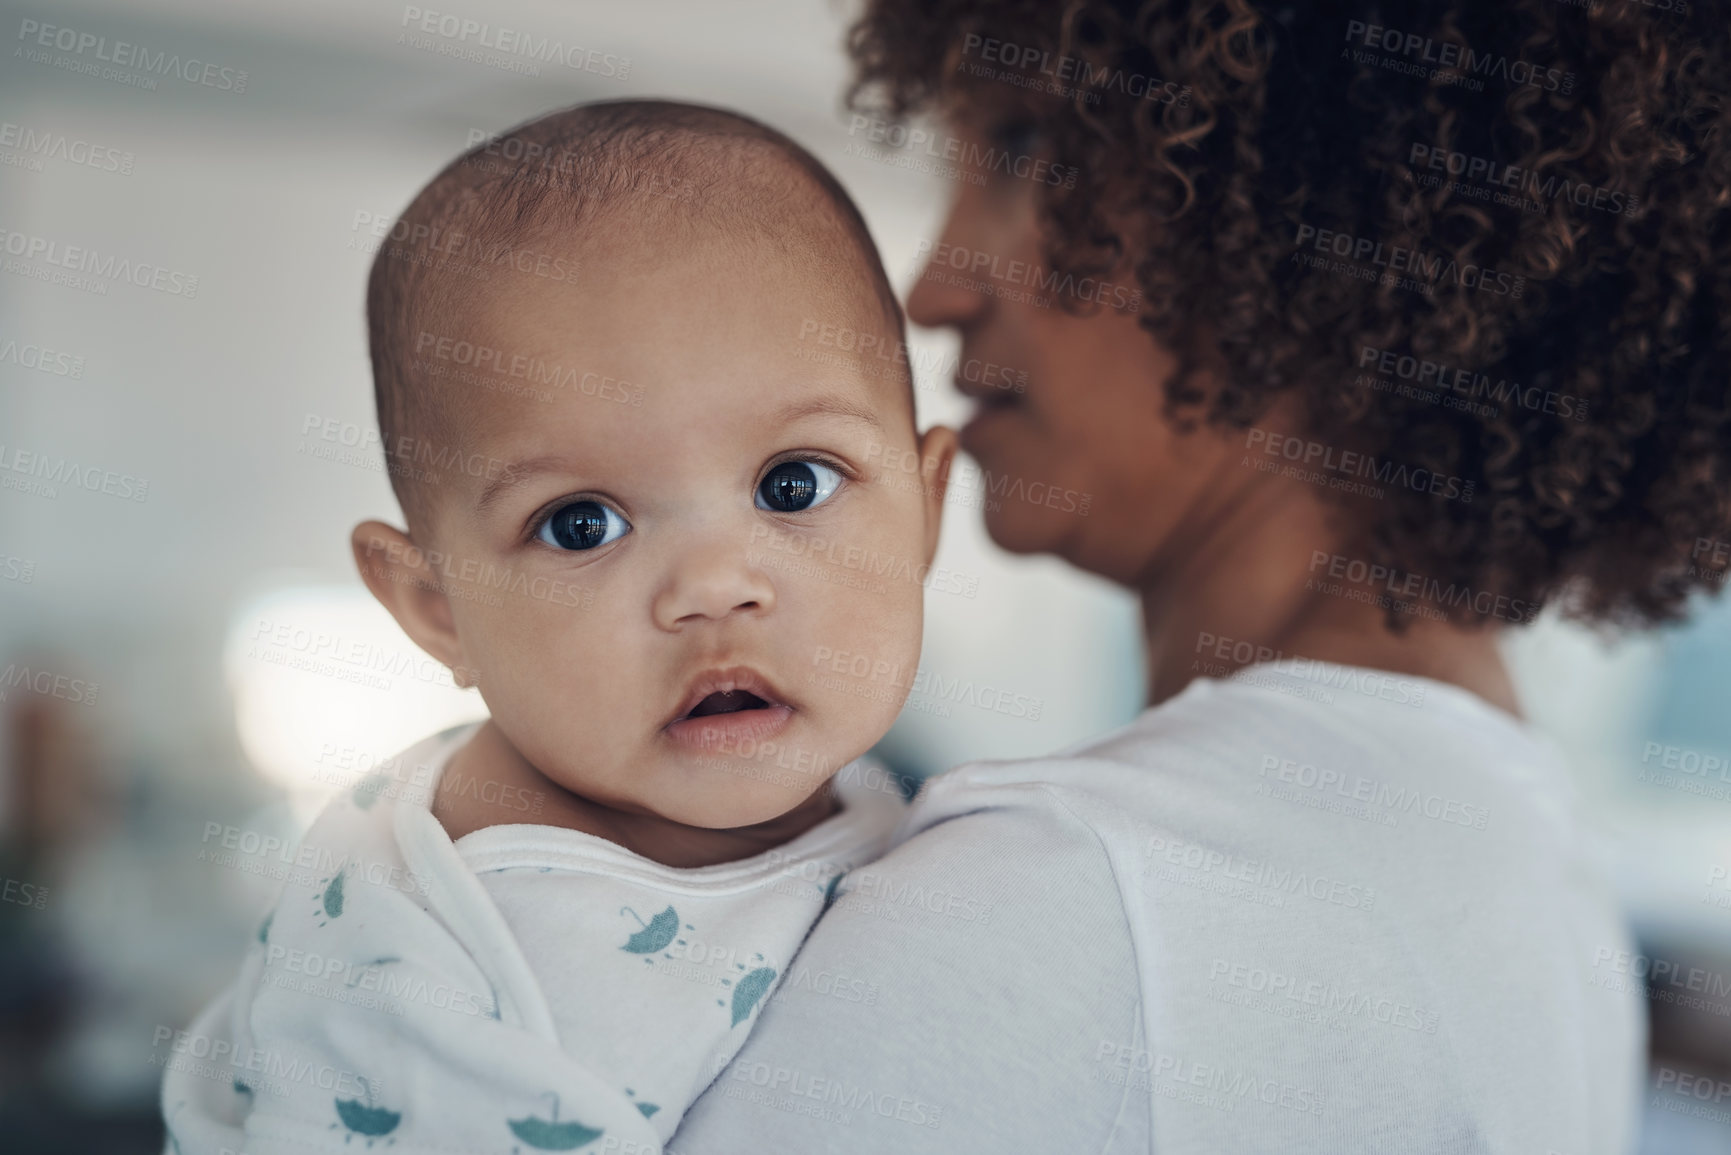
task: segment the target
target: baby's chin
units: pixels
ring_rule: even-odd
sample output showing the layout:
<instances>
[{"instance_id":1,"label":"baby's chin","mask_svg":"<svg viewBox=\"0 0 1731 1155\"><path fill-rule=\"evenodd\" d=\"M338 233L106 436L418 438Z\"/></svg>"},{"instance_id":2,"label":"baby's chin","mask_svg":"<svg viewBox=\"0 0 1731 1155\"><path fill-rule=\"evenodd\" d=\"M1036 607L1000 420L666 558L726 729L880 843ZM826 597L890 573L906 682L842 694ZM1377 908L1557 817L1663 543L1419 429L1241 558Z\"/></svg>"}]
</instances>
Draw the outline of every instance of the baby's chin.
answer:
<instances>
[{"instance_id":1,"label":"baby's chin","mask_svg":"<svg viewBox=\"0 0 1731 1155\"><path fill-rule=\"evenodd\" d=\"M714 756L704 760L712 764L694 768L707 781L693 782L688 775L681 789L669 790L666 797L645 796L641 802L659 816L682 825L707 830L738 830L782 821L797 822L804 812L823 810L835 767L821 774L764 766L744 759L717 766Z\"/></svg>"}]
</instances>

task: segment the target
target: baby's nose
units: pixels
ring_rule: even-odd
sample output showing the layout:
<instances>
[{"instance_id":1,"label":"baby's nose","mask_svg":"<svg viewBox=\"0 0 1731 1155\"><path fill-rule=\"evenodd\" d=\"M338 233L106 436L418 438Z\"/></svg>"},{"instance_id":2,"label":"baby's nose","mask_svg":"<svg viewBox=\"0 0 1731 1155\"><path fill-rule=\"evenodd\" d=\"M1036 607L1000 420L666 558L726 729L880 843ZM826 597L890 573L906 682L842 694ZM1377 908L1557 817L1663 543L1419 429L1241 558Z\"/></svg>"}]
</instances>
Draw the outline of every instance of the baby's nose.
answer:
<instances>
[{"instance_id":1,"label":"baby's nose","mask_svg":"<svg viewBox=\"0 0 1731 1155\"><path fill-rule=\"evenodd\" d=\"M654 599L653 613L657 627L672 630L706 620L719 621L739 614L764 613L774 607L775 589L762 568L752 563L750 551L736 542L715 541L691 546L675 558L663 586Z\"/></svg>"}]
</instances>

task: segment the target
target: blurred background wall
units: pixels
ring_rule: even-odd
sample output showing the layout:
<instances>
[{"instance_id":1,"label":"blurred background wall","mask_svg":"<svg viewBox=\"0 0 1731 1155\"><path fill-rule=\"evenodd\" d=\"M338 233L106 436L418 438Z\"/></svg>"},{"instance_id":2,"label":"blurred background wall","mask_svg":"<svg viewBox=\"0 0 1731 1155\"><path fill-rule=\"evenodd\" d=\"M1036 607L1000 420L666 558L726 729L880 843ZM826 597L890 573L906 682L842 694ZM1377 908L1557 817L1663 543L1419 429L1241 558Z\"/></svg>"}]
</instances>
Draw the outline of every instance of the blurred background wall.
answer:
<instances>
[{"instance_id":1,"label":"blurred background wall","mask_svg":"<svg viewBox=\"0 0 1731 1155\"><path fill-rule=\"evenodd\" d=\"M400 675L365 674L275 638L323 634L409 655L414 649L357 583L347 533L364 516L398 517L377 446L362 324L362 288L375 236L432 173L482 135L575 101L651 94L732 106L781 127L834 169L861 205L898 287L911 283L919 241L933 237L950 187L917 169L913 151L876 145L841 105L847 6L791 0L440 4L437 10L562 38L621 61L609 73L513 61L414 30L416 6L377 0L312 0L293 5L207 0L60 0L19 5L0 2L0 715L0 1143L15 1151L159 1151L155 1091L175 1033L231 974L276 887L270 869L326 795L433 728L482 713L480 699L410 661ZM1567 750L1642 939L1646 970L1708 976L1690 999L1653 983L1654 1065L1646 1143L1649 1151L1731 1151L1731 1095L1705 1102L1681 1073L1731 1078L1731 610L1709 603L1683 628L1618 641L1545 619L1509 644L1529 714ZM961 593L930 592L924 666L1038 700L1037 721L957 704L906 711L881 752L916 776L966 759L1044 753L1130 719L1143 701L1134 606L1125 594L1046 559L1012 559L989 544L974 509L951 507L937 564L962 574ZM919 422L959 422L966 408L949 387L951 341L914 333ZM48 246L78 246L164 270L153 286L100 279L61 283ZM119 41L211 65L188 78L112 61ZM1548 983L1552 976L1507 974L1508 983Z\"/></svg>"}]
</instances>

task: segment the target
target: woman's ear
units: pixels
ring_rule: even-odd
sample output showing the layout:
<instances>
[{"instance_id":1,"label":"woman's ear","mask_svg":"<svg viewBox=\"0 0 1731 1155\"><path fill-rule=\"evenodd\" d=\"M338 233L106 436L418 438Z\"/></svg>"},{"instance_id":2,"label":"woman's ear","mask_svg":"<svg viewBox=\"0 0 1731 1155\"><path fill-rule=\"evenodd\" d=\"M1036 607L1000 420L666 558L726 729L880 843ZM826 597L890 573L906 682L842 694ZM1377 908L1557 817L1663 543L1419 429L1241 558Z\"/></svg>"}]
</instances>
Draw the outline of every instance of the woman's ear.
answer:
<instances>
[{"instance_id":1,"label":"woman's ear","mask_svg":"<svg viewBox=\"0 0 1731 1155\"><path fill-rule=\"evenodd\" d=\"M924 555L925 564L929 565L933 559L938 542L948 478L958 444L956 432L946 426L934 425L919 438L921 492L926 503Z\"/></svg>"},{"instance_id":2,"label":"woman's ear","mask_svg":"<svg viewBox=\"0 0 1731 1155\"><path fill-rule=\"evenodd\" d=\"M382 522L370 519L356 526L351 536L352 552L364 583L413 641L434 658L451 669L458 687L478 685L478 672L468 664L455 624L450 601L437 574L438 553L420 549L406 533Z\"/></svg>"}]
</instances>

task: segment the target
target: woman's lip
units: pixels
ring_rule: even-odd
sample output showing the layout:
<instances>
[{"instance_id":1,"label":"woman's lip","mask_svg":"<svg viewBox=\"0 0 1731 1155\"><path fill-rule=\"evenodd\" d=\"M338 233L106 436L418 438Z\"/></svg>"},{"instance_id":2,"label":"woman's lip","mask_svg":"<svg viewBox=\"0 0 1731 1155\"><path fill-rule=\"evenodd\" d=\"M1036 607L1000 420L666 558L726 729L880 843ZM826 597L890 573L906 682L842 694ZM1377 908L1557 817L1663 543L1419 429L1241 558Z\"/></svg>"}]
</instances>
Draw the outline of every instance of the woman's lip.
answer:
<instances>
[{"instance_id":1,"label":"woman's lip","mask_svg":"<svg viewBox=\"0 0 1731 1155\"><path fill-rule=\"evenodd\" d=\"M695 751L735 748L743 742L758 743L774 736L787 726L794 709L784 704L775 704L755 709L683 718L675 721L665 727L665 732L676 744Z\"/></svg>"}]
</instances>

